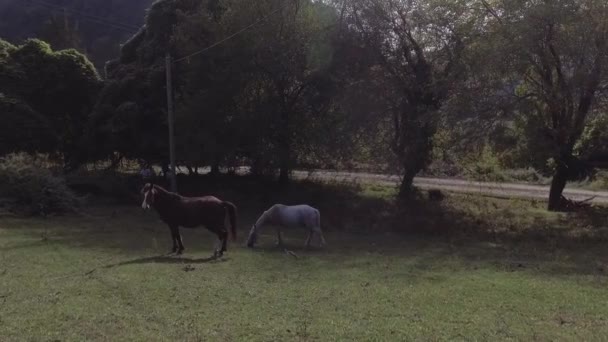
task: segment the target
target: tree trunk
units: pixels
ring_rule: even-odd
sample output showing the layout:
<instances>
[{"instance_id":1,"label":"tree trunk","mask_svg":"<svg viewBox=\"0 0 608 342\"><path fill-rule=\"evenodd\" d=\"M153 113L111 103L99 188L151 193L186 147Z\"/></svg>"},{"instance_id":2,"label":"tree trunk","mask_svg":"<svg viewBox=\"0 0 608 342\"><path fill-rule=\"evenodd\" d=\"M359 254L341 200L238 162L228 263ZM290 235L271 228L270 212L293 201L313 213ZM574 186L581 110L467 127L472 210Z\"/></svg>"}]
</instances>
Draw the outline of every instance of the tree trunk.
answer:
<instances>
[{"instance_id":1,"label":"tree trunk","mask_svg":"<svg viewBox=\"0 0 608 342\"><path fill-rule=\"evenodd\" d=\"M563 191L567 182L568 176L568 170L566 165L562 162L560 162L557 167L551 183L549 198L548 209L550 211L558 211L562 209L561 200Z\"/></svg>"},{"instance_id":2,"label":"tree trunk","mask_svg":"<svg viewBox=\"0 0 608 342\"><path fill-rule=\"evenodd\" d=\"M289 127L289 116L288 112L284 109L281 119L280 143L279 150L280 148L279 155L280 160L279 163L280 168L279 183L281 185L285 185L289 183L290 168L291 150L291 143Z\"/></svg>"},{"instance_id":3,"label":"tree trunk","mask_svg":"<svg viewBox=\"0 0 608 342\"><path fill-rule=\"evenodd\" d=\"M220 174L220 158L217 156L215 156L211 167L210 175L212 176L216 176Z\"/></svg>"},{"instance_id":4,"label":"tree trunk","mask_svg":"<svg viewBox=\"0 0 608 342\"><path fill-rule=\"evenodd\" d=\"M400 199L404 199L411 198L414 193L414 191L413 180L417 173L416 171L410 169L406 169L405 173L404 173L399 192L398 196Z\"/></svg>"},{"instance_id":5,"label":"tree trunk","mask_svg":"<svg viewBox=\"0 0 608 342\"><path fill-rule=\"evenodd\" d=\"M290 158L290 149L288 144L283 145L285 146L281 146L280 159L280 165L279 184L284 185L289 184L290 164L289 160Z\"/></svg>"},{"instance_id":6,"label":"tree trunk","mask_svg":"<svg viewBox=\"0 0 608 342\"><path fill-rule=\"evenodd\" d=\"M279 184L281 185L285 185L289 183L289 170L288 166L282 166L280 169L279 180Z\"/></svg>"}]
</instances>

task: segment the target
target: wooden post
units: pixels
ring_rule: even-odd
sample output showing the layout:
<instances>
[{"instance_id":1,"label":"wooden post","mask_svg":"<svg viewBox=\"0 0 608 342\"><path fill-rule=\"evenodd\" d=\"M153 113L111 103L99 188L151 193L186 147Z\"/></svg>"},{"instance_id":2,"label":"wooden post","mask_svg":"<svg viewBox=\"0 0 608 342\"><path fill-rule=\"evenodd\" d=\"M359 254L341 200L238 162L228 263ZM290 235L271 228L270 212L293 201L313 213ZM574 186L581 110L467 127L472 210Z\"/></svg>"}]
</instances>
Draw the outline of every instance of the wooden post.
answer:
<instances>
[{"instance_id":1,"label":"wooden post","mask_svg":"<svg viewBox=\"0 0 608 342\"><path fill-rule=\"evenodd\" d=\"M174 125L174 119L173 104L171 64L172 64L170 53L166 53L166 83L167 99L168 121L169 136L170 172L171 170L170 178L171 192L177 192L176 170L175 159Z\"/></svg>"}]
</instances>

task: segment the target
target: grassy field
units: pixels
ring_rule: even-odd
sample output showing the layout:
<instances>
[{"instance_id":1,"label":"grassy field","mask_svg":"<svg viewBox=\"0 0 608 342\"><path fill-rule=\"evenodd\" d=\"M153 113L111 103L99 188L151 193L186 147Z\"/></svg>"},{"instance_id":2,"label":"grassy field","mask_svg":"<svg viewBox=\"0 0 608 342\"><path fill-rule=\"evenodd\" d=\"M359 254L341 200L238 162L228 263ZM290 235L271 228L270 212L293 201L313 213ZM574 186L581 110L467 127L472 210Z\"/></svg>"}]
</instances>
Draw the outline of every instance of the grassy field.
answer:
<instances>
[{"instance_id":1,"label":"grassy field","mask_svg":"<svg viewBox=\"0 0 608 342\"><path fill-rule=\"evenodd\" d=\"M397 206L390 198L393 190L379 187L349 190L329 189L317 186L297 188L288 193L267 194L219 187L213 191L234 200L240 206L239 240L221 260L209 261L214 237L205 230L184 231L185 256L164 256L170 247L169 233L153 213L143 213L136 202L129 205L95 204L79 215L30 219L5 216L0 218L0 341L164 340L195 341L301 341L504 340L608 340L608 253L605 248L608 220L603 210L582 214L550 214L542 210L544 204L527 201L510 201L455 195L440 203L421 201ZM271 229L261 236L259 249L251 250L243 246L247 231L261 209L280 198L287 203L308 202L321 207L328 247L303 251L304 232L286 232L285 238L298 259L275 248Z\"/></svg>"}]
</instances>

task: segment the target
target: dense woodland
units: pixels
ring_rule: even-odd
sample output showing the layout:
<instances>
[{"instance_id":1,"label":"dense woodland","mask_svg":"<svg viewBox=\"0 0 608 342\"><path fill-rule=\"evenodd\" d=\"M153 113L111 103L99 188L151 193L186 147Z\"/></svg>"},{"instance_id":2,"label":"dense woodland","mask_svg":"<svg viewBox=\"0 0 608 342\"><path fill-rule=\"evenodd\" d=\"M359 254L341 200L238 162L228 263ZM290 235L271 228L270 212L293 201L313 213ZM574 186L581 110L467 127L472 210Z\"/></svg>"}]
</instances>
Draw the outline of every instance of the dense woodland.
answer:
<instances>
[{"instance_id":1,"label":"dense woodland","mask_svg":"<svg viewBox=\"0 0 608 342\"><path fill-rule=\"evenodd\" d=\"M48 0L42 1L0 0L0 59L0 113L2 120L0 153L28 152L49 154L69 172L96 161L144 160L157 165L168 161L165 62L167 52L173 57L172 71L176 113L176 153L179 164L194 171L198 166L229 167L247 164L257 174L278 174L279 181L286 184L292 169L309 167L351 169L363 165L376 171L399 172L403 177L399 194L404 198L415 192L411 181L422 172L460 177L475 165L477 174L489 174L495 169L530 169L535 174L552 178L549 210L560 210L565 183L594 175L607 145L608 45L608 4L603 0L352 0L348 1L200 0L121 1Z\"/></svg>"}]
</instances>

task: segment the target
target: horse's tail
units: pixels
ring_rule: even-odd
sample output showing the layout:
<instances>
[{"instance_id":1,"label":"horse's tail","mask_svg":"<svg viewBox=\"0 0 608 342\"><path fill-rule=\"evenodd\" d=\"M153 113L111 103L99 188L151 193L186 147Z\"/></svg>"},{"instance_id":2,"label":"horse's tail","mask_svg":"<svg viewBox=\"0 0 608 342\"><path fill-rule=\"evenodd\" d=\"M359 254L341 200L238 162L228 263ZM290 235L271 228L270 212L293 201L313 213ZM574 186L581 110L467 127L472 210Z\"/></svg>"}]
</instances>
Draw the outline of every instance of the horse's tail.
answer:
<instances>
[{"instance_id":1,"label":"horse's tail","mask_svg":"<svg viewBox=\"0 0 608 342\"><path fill-rule=\"evenodd\" d=\"M221 203L227 211L228 216L230 221L232 241L235 241L237 236L236 227L236 222L237 218L236 207L233 203L225 201Z\"/></svg>"},{"instance_id":2,"label":"horse's tail","mask_svg":"<svg viewBox=\"0 0 608 342\"><path fill-rule=\"evenodd\" d=\"M320 212L317 208L316 210L316 227L320 229L321 229Z\"/></svg>"}]
</instances>

